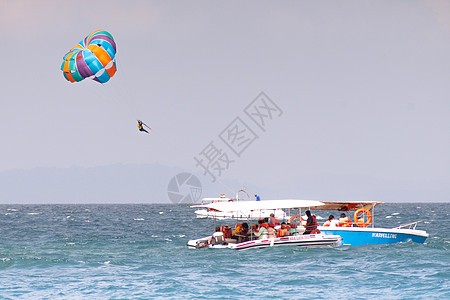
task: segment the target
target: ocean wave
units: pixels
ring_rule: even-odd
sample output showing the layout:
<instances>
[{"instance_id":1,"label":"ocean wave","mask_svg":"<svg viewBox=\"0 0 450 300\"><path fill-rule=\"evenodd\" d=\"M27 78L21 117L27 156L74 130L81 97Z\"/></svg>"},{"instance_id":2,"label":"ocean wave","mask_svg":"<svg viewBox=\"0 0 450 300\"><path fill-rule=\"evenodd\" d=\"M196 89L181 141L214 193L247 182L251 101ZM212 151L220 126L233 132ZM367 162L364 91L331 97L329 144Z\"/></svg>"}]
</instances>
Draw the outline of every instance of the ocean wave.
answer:
<instances>
[{"instance_id":1,"label":"ocean wave","mask_svg":"<svg viewBox=\"0 0 450 300\"><path fill-rule=\"evenodd\" d=\"M1 295L5 298L90 298L209 298L223 299L300 298L305 295L309 298L333 299L339 296L370 299L380 297L388 299L448 298L448 266L450 262L450 234L447 227L450 205L421 204L422 209L417 209L417 204L404 205L390 204L376 209L376 224L390 229L399 223L397 216L405 223L423 219L417 228L426 230L430 235L425 244L408 243L356 247L344 246L336 248L275 247L267 249L256 249L240 252L225 249L221 251L210 249L189 250L185 244L189 239L212 235L214 225L221 225L228 221L216 221L209 219L196 219L192 209L187 206L165 205L126 205L80 206L72 205L20 207L16 217L0 214L1 233L0 254ZM29 211L41 213L30 217ZM142 218L136 214L148 217Z\"/></svg>"}]
</instances>

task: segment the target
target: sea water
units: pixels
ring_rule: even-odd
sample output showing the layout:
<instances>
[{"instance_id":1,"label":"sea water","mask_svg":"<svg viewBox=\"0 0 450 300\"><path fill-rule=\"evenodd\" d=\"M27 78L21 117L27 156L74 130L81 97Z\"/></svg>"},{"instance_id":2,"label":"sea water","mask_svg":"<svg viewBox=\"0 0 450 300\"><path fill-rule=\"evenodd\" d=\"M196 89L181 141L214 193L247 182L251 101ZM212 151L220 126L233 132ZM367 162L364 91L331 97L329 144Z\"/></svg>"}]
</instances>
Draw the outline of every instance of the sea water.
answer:
<instances>
[{"instance_id":1,"label":"sea water","mask_svg":"<svg viewBox=\"0 0 450 300\"><path fill-rule=\"evenodd\" d=\"M188 205L151 204L147 205L0 205L0 299L45 299L187 299L354 299L450 299L450 249L449 220L450 203L434 204L386 204L375 207L375 224L380 227L394 227L421 219L417 229L426 230L430 235L425 244L407 243L373 246L325 248L279 247L241 251L226 249L187 249L186 242L190 239L203 237L212 233L215 222L210 219L196 219L194 212ZM326 219L330 212L316 211L318 218ZM217 225L226 223L231 221L220 221Z\"/></svg>"}]
</instances>

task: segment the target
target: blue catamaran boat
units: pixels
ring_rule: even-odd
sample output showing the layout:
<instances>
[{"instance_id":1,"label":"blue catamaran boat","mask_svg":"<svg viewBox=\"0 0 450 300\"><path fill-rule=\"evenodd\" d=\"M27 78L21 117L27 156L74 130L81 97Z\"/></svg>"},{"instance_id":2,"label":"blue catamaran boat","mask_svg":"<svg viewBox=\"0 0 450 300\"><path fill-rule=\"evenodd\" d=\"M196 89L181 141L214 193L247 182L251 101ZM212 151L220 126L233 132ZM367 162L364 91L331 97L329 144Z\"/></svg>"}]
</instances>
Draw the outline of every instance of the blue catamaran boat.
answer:
<instances>
[{"instance_id":1,"label":"blue catamaran boat","mask_svg":"<svg viewBox=\"0 0 450 300\"><path fill-rule=\"evenodd\" d=\"M422 221L417 221L399 226L394 228L383 228L375 227L373 215L375 206L384 202L330 202L322 201L323 205L309 208L312 210L326 210L342 212L354 212L353 217L353 222L346 223L339 226L319 226L318 229L325 234L338 235L343 238L342 244L352 246L387 244L412 241L418 243L424 243L429 235L426 231L416 229L417 225Z\"/></svg>"}]
</instances>

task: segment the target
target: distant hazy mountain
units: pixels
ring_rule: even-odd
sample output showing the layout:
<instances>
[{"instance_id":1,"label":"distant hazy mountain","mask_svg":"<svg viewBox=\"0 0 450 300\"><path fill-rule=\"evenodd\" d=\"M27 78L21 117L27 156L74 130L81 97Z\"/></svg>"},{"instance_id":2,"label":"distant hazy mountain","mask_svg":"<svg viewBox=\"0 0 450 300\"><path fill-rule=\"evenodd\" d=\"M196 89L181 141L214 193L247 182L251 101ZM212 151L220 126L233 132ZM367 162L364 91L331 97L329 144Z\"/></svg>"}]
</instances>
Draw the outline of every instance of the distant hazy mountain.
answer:
<instances>
[{"instance_id":1,"label":"distant hazy mountain","mask_svg":"<svg viewBox=\"0 0 450 300\"><path fill-rule=\"evenodd\" d=\"M136 203L199 203L202 197L216 197L223 193L227 193L227 196L233 196L241 187L239 183L228 182L224 184L217 183L213 184L202 174L195 175L201 183L199 187L191 187L189 183L177 182L169 187L169 182L180 173L189 173L180 169L154 164L149 165L118 164L114 165L86 168L77 167L65 168L37 168L30 170L17 170L0 172L0 204L37 204L46 203L50 204L57 203ZM174 197L169 198L168 191L169 188L172 196L179 194L180 198ZM191 192L196 197L183 197Z\"/></svg>"},{"instance_id":2,"label":"distant hazy mountain","mask_svg":"<svg viewBox=\"0 0 450 300\"><path fill-rule=\"evenodd\" d=\"M250 183L226 180L222 180L212 183L210 178L201 173L193 175L199 180L194 180L190 173L182 169L154 164L147 165L117 164L115 165L86 168L77 167L65 168L37 168L30 170L16 170L0 172L0 204L35 204L72 203L76 204L87 203L199 203L202 197L217 197L224 192L229 197L234 197L237 192L245 183L251 200L254 200L253 193L259 193L262 199L301 199L354 201L359 200L369 201L373 200L389 202L449 202L448 186L443 182L430 182L426 183L405 181L400 179L395 181L380 180L359 176L342 176L338 178L326 174L296 177L287 182L274 181L264 186L255 186ZM273 173L274 179L278 176ZM247 177L243 173L242 178Z\"/></svg>"},{"instance_id":3,"label":"distant hazy mountain","mask_svg":"<svg viewBox=\"0 0 450 300\"><path fill-rule=\"evenodd\" d=\"M19 170L0 172L0 203L125 203L168 202L167 193L167 184L170 178L177 171L157 165L112 165L107 166L88 168L73 167L69 168L37 168L30 170Z\"/></svg>"}]
</instances>

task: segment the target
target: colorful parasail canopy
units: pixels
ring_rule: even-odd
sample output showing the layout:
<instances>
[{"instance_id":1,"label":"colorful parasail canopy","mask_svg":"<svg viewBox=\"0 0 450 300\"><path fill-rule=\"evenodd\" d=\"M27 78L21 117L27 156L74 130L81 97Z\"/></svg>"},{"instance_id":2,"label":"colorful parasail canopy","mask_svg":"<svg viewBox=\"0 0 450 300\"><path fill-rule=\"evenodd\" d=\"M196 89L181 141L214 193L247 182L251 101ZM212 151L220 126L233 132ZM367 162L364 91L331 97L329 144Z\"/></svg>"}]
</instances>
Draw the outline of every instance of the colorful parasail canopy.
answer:
<instances>
[{"instance_id":1,"label":"colorful parasail canopy","mask_svg":"<svg viewBox=\"0 0 450 300\"><path fill-rule=\"evenodd\" d=\"M106 83L110 78L114 76L116 69L115 55L116 53L116 45L111 34L103 30L99 30L94 32L85 38L76 46L71 49L63 58L63 62L61 68L66 79L71 82L78 82L90 77L94 80L101 83Z\"/></svg>"}]
</instances>

